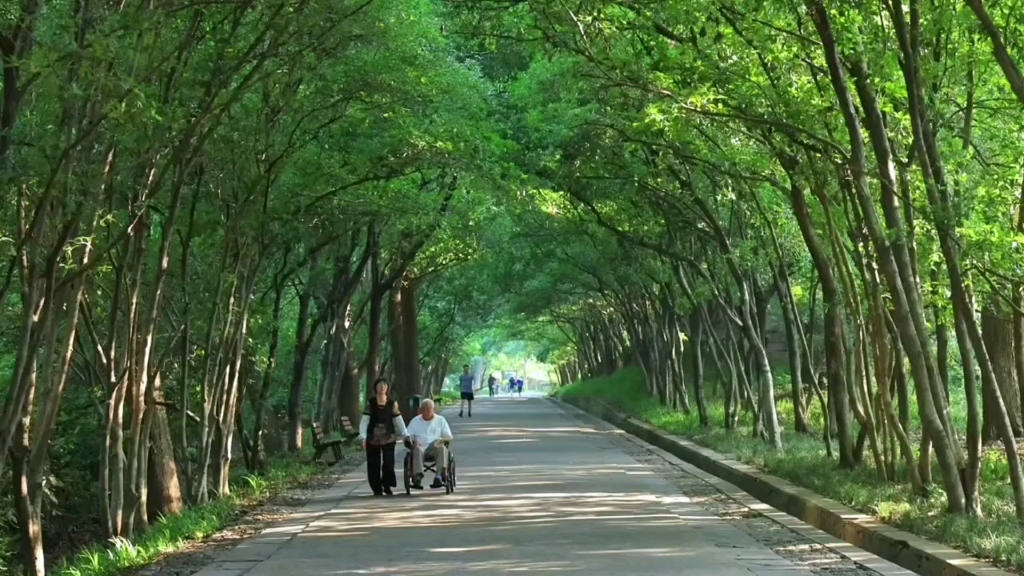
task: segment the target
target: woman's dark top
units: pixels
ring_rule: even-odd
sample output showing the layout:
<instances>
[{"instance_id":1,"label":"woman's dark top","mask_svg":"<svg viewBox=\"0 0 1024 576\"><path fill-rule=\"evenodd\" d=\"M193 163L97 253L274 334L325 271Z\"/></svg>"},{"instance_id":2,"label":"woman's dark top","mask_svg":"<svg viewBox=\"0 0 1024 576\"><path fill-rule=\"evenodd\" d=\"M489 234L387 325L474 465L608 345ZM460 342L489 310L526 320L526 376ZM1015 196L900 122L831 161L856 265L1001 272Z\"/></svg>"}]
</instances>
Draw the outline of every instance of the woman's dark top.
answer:
<instances>
[{"instance_id":1,"label":"woman's dark top","mask_svg":"<svg viewBox=\"0 0 1024 576\"><path fill-rule=\"evenodd\" d=\"M394 420L394 417L399 416L400 412L397 402L393 400L388 400L381 406L375 397L368 401L364 414L369 417L368 436L368 443L372 445L383 445L397 442Z\"/></svg>"}]
</instances>

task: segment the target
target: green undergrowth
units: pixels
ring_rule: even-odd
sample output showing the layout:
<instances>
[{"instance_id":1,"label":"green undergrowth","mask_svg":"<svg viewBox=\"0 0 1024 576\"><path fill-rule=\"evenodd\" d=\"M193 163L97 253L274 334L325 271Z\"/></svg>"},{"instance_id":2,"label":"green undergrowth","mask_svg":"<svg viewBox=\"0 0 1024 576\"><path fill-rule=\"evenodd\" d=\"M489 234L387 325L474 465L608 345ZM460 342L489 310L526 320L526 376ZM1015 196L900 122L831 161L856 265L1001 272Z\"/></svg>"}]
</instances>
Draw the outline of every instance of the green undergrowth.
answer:
<instances>
[{"instance_id":1,"label":"green undergrowth","mask_svg":"<svg viewBox=\"0 0 1024 576\"><path fill-rule=\"evenodd\" d=\"M458 403L461 399L461 396L459 392L455 390L441 390L434 398L435 404L439 407L447 406Z\"/></svg>"},{"instance_id":2,"label":"green undergrowth","mask_svg":"<svg viewBox=\"0 0 1024 576\"><path fill-rule=\"evenodd\" d=\"M1024 543L1020 527L1016 524L1005 456L994 450L987 452L983 463L981 491L983 518L955 517L945 513L946 499L940 488L933 488L928 498L915 497L906 482L886 482L879 479L870 463L852 471L839 470L834 460L829 461L822 440L792 432L792 410L788 400L779 400L779 413L783 431L784 450L778 453L752 436L749 420L743 422L733 431L724 430L724 405L715 399L708 401L712 427L702 429L695 410L689 414L666 409L648 394L639 369L627 369L610 376L586 380L558 389L555 395L568 400L599 399L623 413L775 475L876 517L886 523L1015 570L1024 570ZM821 412L812 406L811 420L816 430L821 430ZM959 406L953 405L954 420L958 419ZM940 479L937 469L932 479Z\"/></svg>"},{"instance_id":3,"label":"green undergrowth","mask_svg":"<svg viewBox=\"0 0 1024 576\"><path fill-rule=\"evenodd\" d=\"M243 512L266 502L286 490L307 485L316 477L324 472L324 466L310 463L311 453L272 459L267 472L260 475L237 473L233 479L231 496L186 509L181 514L160 519L133 541L116 540L104 546L96 545L79 552L55 571L58 576L113 576L121 574L130 569L146 566L195 542L205 540L236 521ZM353 448L349 448L346 455L350 455Z\"/></svg>"},{"instance_id":4,"label":"green undergrowth","mask_svg":"<svg viewBox=\"0 0 1024 576\"><path fill-rule=\"evenodd\" d=\"M313 479L324 472L324 466L310 463L312 452L307 443L308 450L297 456L285 456L271 460L267 473L253 476L235 468L231 496L184 510L181 514L160 519L133 541L119 539L104 545L95 545L77 553L54 572L59 576L116 576L126 571L151 564L159 559L182 549L191 543L205 540L236 521L242 513L266 502L284 491L309 484ZM460 398L459 392L444 390L433 399L439 407L457 403ZM346 448L346 460L359 450L353 446Z\"/></svg>"}]
</instances>

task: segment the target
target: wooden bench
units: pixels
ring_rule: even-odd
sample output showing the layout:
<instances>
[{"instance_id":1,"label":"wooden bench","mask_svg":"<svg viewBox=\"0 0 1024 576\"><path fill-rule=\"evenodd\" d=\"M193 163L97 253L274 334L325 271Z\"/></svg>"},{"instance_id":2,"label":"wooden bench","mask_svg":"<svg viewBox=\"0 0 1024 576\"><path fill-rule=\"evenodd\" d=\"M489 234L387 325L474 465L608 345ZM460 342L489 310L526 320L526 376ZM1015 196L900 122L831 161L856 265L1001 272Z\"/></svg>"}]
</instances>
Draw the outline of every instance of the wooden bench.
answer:
<instances>
[{"instance_id":1,"label":"wooden bench","mask_svg":"<svg viewBox=\"0 0 1024 576\"><path fill-rule=\"evenodd\" d=\"M341 416L341 423L342 431L347 441L351 441L355 439L359 434L358 430L353 427L350 420L347 416Z\"/></svg>"},{"instance_id":2,"label":"wooden bench","mask_svg":"<svg viewBox=\"0 0 1024 576\"><path fill-rule=\"evenodd\" d=\"M322 427L318 421L311 424L312 442L315 451L311 462L317 462L327 449L331 449L336 460L329 465L337 464L342 458L342 449L343 439L325 439Z\"/></svg>"}]
</instances>

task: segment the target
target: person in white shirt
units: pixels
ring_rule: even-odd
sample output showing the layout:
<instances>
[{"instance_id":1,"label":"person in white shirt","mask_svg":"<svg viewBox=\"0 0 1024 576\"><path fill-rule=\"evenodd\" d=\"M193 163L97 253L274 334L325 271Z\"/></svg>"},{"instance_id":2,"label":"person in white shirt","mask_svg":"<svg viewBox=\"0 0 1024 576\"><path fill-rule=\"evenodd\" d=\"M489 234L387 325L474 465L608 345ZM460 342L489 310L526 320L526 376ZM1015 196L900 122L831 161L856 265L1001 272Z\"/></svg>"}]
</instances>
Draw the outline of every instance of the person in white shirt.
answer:
<instances>
[{"instance_id":1,"label":"person in white shirt","mask_svg":"<svg viewBox=\"0 0 1024 576\"><path fill-rule=\"evenodd\" d=\"M425 456L431 456L436 460L438 472L430 488L439 488L444 485L441 481L447 462L447 448L444 443L452 441L452 433L448 423L444 417L435 413L434 402L430 399L425 399L420 406L421 414L412 419L406 428L411 440L413 459L413 488L422 489L423 465Z\"/></svg>"}]
</instances>

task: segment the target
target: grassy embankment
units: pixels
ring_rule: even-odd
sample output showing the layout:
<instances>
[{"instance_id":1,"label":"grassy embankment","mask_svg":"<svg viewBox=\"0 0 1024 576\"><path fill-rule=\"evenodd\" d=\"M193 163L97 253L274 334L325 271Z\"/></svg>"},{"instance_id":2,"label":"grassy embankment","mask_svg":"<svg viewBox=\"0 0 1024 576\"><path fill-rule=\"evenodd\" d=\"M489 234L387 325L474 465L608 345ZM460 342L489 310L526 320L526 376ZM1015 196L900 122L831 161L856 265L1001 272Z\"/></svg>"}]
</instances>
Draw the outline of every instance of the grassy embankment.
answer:
<instances>
[{"instance_id":1,"label":"grassy embankment","mask_svg":"<svg viewBox=\"0 0 1024 576\"><path fill-rule=\"evenodd\" d=\"M876 516L886 523L1013 569L1024 570L1024 539L1015 518L1007 464L998 450L987 451L983 462L981 491L983 518L954 517L944 513L946 498L937 487L928 499L914 498L908 484L884 482L878 479L870 462L855 471L838 470L834 461L828 461L822 440L792 433L792 407L788 400L779 401L779 412L784 428L784 452L775 452L752 436L748 417L734 433L723 429L724 409L720 401L708 400L712 427L701 429L696 412L689 414L667 410L648 394L639 369L625 369L611 376L581 381L557 390L554 395L564 398L598 398L623 413L690 440L857 509ZM962 391L953 391L953 420L963 429L966 418ZM821 430L821 413L816 404L810 412L816 430ZM919 427L915 406L913 425ZM779 382L780 390L789 382Z\"/></svg>"},{"instance_id":2,"label":"grassy embankment","mask_svg":"<svg viewBox=\"0 0 1024 576\"><path fill-rule=\"evenodd\" d=\"M239 473L233 478L231 495L206 504L192 507L175 516L160 519L134 541L119 540L105 546L95 545L76 554L54 572L59 576L115 576L129 569L145 566L166 555L182 549L191 543L204 540L233 523L245 512L266 502L285 491L307 485L325 470L324 466L310 463L311 453L292 456L272 460L266 473L258 476ZM346 449L346 460L354 456L354 449Z\"/></svg>"}]
</instances>

